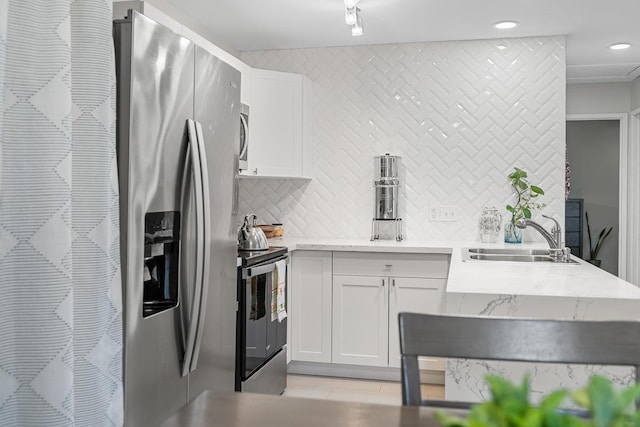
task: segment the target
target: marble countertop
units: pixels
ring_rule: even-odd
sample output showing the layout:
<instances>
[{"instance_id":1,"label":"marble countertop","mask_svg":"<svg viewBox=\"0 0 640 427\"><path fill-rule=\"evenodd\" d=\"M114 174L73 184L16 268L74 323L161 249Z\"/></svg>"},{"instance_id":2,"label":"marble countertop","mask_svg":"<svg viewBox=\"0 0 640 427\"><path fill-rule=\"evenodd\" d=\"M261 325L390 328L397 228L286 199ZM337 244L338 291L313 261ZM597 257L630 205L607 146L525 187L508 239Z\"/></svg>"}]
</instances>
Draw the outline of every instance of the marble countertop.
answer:
<instances>
[{"instance_id":1,"label":"marble countertop","mask_svg":"<svg viewBox=\"0 0 640 427\"><path fill-rule=\"evenodd\" d=\"M268 239L271 246L287 246L289 251L302 250L335 251L364 252L382 252L405 253L440 253L451 254L452 250L451 242L443 241L424 241L414 240L410 241L406 240L399 242L392 240L381 240L371 241L364 239L313 238L298 238L281 237L277 238Z\"/></svg>"},{"instance_id":2,"label":"marble countertop","mask_svg":"<svg viewBox=\"0 0 640 427\"><path fill-rule=\"evenodd\" d=\"M288 247L289 251L302 250L413 253L442 253L452 255L446 291L447 294L480 294L546 296L579 298L640 299L640 288L577 258L578 264L559 264L506 262L494 261L462 261L462 248L471 247L515 247L506 243L485 244L474 241L452 241L406 240L399 242L391 240L377 240L373 242L363 239L311 238L295 238L285 237L269 239L271 245ZM546 248L546 242L518 244L517 248Z\"/></svg>"}]
</instances>

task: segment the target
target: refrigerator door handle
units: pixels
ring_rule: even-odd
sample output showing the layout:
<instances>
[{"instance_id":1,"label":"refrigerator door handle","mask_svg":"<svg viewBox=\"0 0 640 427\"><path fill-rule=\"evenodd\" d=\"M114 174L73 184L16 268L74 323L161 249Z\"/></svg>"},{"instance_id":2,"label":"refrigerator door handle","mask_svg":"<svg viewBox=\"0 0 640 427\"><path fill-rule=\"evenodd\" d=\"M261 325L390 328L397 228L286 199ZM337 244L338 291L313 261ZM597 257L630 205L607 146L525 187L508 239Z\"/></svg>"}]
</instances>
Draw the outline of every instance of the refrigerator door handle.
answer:
<instances>
[{"instance_id":1,"label":"refrigerator door handle","mask_svg":"<svg viewBox=\"0 0 640 427\"><path fill-rule=\"evenodd\" d=\"M182 376L186 376L189 372L194 352L202 299L203 267L203 251L205 246L204 239L203 195L202 190L202 174L200 157L200 152L197 141L196 124L192 119L187 120L188 139L187 148L188 146L187 161L185 161L185 167L187 167L190 161L195 193L196 242L195 261L196 265L195 272L194 294L191 304L191 312L188 319L189 323L185 346L185 352L182 369ZM183 191L182 198L182 208L184 208L184 202L186 195Z\"/></svg>"},{"instance_id":2,"label":"refrigerator door handle","mask_svg":"<svg viewBox=\"0 0 640 427\"><path fill-rule=\"evenodd\" d=\"M190 322L189 317L193 313L187 313L187 305L184 301L189 298L186 287L188 283L186 276L181 273L179 287L180 302L178 307L180 318L180 333L182 349L183 353L181 361L184 365L184 357L186 354L187 342L187 329ZM187 195L190 188L189 181L191 178L191 171L192 163L188 147L183 164L181 185L180 194L180 203L179 205L183 230L185 229L185 222L187 217L186 206ZM181 250L180 257L180 270L186 271L183 266L184 258ZM180 369L181 373L183 364Z\"/></svg>"},{"instance_id":3,"label":"refrigerator door handle","mask_svg":"<svg viewBox=\"0 0 640 427\"><path fill-rule=\"evenodd\" d=\"M201 253L202 261L202 274L200 298L199 304L200 306L198 318L198 324L191 363L190 372L196 369L201 346L207 308L207 301L211 258L211 254L209 253L211 237L211 225L210 192L208 170L203 131L200 123L196 121L195 124L200 164L200 168L202 176L202 183L201 188L202 195L203 233L203 249Z\"/></svg>"}]
</instances>

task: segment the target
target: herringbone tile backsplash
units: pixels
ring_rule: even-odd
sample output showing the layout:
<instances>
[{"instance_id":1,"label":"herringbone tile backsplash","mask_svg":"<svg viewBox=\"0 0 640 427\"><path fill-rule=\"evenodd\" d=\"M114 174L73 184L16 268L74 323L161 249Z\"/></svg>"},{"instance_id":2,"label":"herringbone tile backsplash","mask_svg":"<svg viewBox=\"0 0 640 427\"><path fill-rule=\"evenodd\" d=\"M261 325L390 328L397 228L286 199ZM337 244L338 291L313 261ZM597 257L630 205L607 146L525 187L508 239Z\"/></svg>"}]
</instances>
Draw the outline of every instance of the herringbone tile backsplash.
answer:
<instances>
[{"instance_id":1,"label":"herringbone tile backsplash","mask_svg":"<svg viewBox=\"0 0 640 427\"><path fill-rule=\"evenodd\" d=\"M532 182L545 190L546 212L564 223L565 94L565 44L563 36L531 38L423 43L246 52L240 58L254 67L305 74L314 82L313 114L314 180L241 180L240 212L255 212L262 222L283 222L288 236L369 238L374 204L373 157L387 153L402 156L400 211L407 239L477 239L480 210L488 203L502 210L514 198L506 177L515 165L529 171ZM428 207L434 205L456 205L460 215L458 222L429 222Z\"/></svg>"}]
</instances>

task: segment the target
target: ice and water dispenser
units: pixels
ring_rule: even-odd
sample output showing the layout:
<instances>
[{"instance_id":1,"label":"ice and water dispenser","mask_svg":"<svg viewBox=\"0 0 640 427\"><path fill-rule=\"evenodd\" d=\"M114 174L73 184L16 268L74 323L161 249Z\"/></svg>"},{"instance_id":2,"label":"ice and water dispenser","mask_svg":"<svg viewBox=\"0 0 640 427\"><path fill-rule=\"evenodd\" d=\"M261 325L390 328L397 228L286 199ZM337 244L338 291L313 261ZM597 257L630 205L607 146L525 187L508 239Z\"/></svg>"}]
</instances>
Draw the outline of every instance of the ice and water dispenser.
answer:
<instances>
[{"instance_id":1,"label":"ice and water dispenser","mask_svg":"<svg viewBox=\"0 0 640 427\"><path fill-rule=\"evenodd\" d=\"M152 315L177 306L178 300L180 229L180 213L172 212L150 212L145 215L144 260L143 287L143 317L147 317Z\"/></svg>"}]
</instances>

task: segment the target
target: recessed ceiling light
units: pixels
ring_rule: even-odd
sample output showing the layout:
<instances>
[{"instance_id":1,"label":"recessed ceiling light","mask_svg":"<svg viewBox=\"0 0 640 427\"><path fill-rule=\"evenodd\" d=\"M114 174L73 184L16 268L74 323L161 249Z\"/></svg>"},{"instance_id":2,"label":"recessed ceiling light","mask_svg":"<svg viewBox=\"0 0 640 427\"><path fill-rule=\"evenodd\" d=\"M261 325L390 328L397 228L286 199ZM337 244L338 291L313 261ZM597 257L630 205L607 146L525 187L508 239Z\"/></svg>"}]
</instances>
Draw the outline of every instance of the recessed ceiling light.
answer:
<instances>
[{"instance_id":1,"label":"recessed ceiling light","mask_svg":"<svg viewBox=\"0 0 640 427\"><path fill-rule=\"evenodd\" d=\"M500 29L509 29L513 28L517 26L517 22L513 21L502 21L504 22L499 22L495 24L494 25L495 28Z\"/></svg>"},{"instance_id":2,"label":"recessed ceiling light","mask_svg":"<svg viewBox=\"0 0 640 427\"><path fill-rule=\"evenodd\" d=\"M627 43L618 43L610 46L609 45L609 49L614 50L622 50L627 49L631 47L631 44Z\"/></svg>"}]
</instances>

